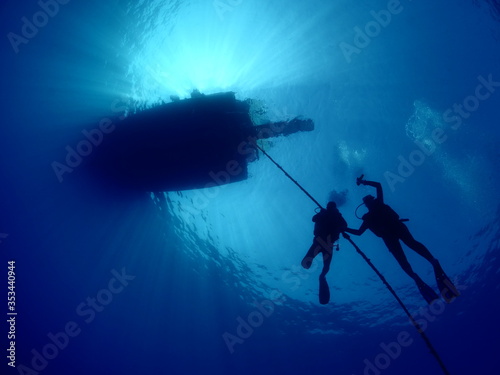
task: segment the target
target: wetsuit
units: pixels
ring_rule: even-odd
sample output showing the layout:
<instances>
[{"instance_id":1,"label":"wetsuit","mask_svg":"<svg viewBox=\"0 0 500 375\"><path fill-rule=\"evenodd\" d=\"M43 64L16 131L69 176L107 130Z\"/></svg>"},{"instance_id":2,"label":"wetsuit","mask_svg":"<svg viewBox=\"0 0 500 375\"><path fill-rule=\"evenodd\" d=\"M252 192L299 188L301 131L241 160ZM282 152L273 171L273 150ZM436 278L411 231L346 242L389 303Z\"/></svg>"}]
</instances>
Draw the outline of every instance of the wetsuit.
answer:
<instances>
[{"instance_id":1,"label":"wetsuit","mask_svg":"<svg viewBox=\"0 0 500 375\"><path fill-rule=\"evenodd\" d=\"M415 274L405 255L401 245L400 240L413 250L433 264L435 266L436 260L425 246L421 243L416 241L405 224L399 220L399 216L391 207L381 202L378 198L374 200L373 205L369 212L362 217L364 226L371 230L376 236L381 237L389 250L396 259L404 271L414 279Z\"/></svg>"},{"instance_id":2,"label":"wetsuit","mask_svg":"<svg viewBox=\"0 0 500 375\"><path fill-rule=\"evenodd\" d=\"M313 259L321 252L323 256L323 269L319 278L324 278L328 271L329 271L333 252L333 245L336 240L338 240L340 233L347 228L347 224L339 211L336 209L327 210L323 209L317 214L313 216L312 220L315 224L314 231L314 239L312 244L301 263L304 268L308 269L311 267Z\"/></svg>"},{"instance_id":3,"label":"wetsuit","mask_svg":"<svg viewBox=\"0 0 500 375\"><path fill-rule=\"evenodd\" d=\"M380 183L372 181L363 180L359 178L356 183L377 188L377 199L370 195L363 198L363 201L370 211L362 217L363 222L360 228L356 230L348 227L345 231L352 234L359 235L363 234L366 229L370 229L376 236L381 237L389 250L396 259L402 268L416 283L422 295L429 304L438 298L434 290L423 281L413 270L405 255L400 242L401 241L432 264L439 289L445 301L450 302L460 294L449 278L444 272L438 261L423 244L415 240L406 226L399 218L398 214L390 207L384 203L382 187Z\"/></svg>"}]
</instances>

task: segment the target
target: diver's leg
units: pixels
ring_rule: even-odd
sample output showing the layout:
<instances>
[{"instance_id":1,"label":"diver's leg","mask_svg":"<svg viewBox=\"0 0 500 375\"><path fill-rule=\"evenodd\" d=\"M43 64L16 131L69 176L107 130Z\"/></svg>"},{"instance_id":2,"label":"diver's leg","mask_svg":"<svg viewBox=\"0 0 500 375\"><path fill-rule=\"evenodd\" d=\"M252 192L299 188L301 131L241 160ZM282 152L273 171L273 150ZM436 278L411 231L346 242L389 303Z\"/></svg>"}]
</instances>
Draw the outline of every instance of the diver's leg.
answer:
<instances>
[{"instance_id":1,"label":"diver's leg","mask_svg":"<svg viewBox=\"0 0 500 375\"><path fill-rule=\"evenodd\" d=\"M452 282L445 273L438 260L432 256L429 250L421 243L414 239L406 225L402 224L398 232L402 241L409 247L430 262L433 267L438 287L442 295L446 302L451 302L454 298L459 296L460 294Z\"/></svg>"},{"instance_id":2,"label":"diver's leg","mask_svg":"<svg viewBox=\"0 0 500 375\"><path fill-rule=\"evenodd\" d=\"M398 238L396 237L389 238L383 238L386 245L398 262L403 270L415 281L420 292L426 301L430 304L435 300L438 299L438 296L431 287L426 284L413 270L404 253Z\"/></svg>"},{"instance_id":3,"label":"diver's leg","mask_svg":"<svg viewBox=\"0 0 500 375\"><path fill-rule=\"evenodd\" d=\"M392 237L390 238L383 238L384 242L389 250L398 262L402 269L412 278L416 281L421 279L413 270L404 253L401 245L397 237Z\"/></svg>"},{"instance_id":4,"label":"diver's leg","mask_svg":"<svg viewBox=\"0 0 500 375\"><path fill-rule=\"evenodd\" d=\"M397 232L399 237L408 247L427 260L434 266L439 264L436 258L434 258L426 246L419 242L415 240L406 225L401 222Z\"/></svg>"},{"instance_id":5,"label":"diver's leg","mask_svg":"<svg viewBox=\"0 0 500 375\"><path fill-rule=\"evenodd\" d=\"M333 247L329 247L322 250L323 258L323 268L321 273L319 277L319 298L320 304L324 305L329 303L330 297L330 292L328 284L326 279L326 275L329 271L333 253Z\"/></svg>"},{"instance_id":6,"label":"diver's leg","mask_svg":"<svg viewBox=\"0 0 500 375\"><path fill-rule=\"evenodd\" d=\"M329 271L332 259L333 253L333 248L329 248L327 249L322 251L323 257L323 267L322 271L320 275L320 278L324 278Z\"/></svg>"},{"instance_id":7,"label":"diver's leg","mask_svg":"<svg viewBox=\"0 0 500 375\"><path fill-rule=\"evenodd\" d=\"M322 248L321 246L316 239L314 239L312 244L305 256L301 262L302 267L308 270L311 266L314 258L318 255Z\"/></svg>"}]
</instances>

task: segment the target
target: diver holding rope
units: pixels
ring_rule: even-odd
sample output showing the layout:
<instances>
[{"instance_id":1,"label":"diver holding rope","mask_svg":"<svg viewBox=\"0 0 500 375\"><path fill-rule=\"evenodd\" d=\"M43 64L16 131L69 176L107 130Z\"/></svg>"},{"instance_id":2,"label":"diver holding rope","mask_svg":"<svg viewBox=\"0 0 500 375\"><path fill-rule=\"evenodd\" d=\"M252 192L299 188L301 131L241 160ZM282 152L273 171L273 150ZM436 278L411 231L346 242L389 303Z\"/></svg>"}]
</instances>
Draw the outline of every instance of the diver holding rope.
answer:
<instances>
[{"instance_id":1,"label":"diver holding rope","mask_svg":"<svg viewBox=\"0 0 500 375\"><path fill-rule=\"evenodd\" d=\"M355 243L346 232L346 227L342 233L344 238L350 243L377 275L398 302L405 313L409 317L410 321L426 344L430 352L436 359L445 375L449 375L450 374L442 360L421 326L416 320L391 286L370 260L364 253ZM280 165L265 151L259 146L256 144L254 145L293 182L301 190L320 208L324 210L317 200L305 189ZM320 278L320 304L326 304L329 302L330 292L322 271ZM454 296L458 296L459 293L443 272L440 274L437 272L435 276L445 276ZM364 175L357 179L358 187L362 182L368 186L368 181L363 180ZM376 189L378 194L379 190L383 201L381 184L373 182L375 187L379 186L381 187ZM310 262L305 262L305 258L302 263L306 268L310 267ZM443 271L440 266L433 268L438 271ZM434 264L440 265L436 260ZM398 237L398 245L401 246ZM331 254L333 255L333 243ZM317 255L319 253L313 253L313 255ZM450 293L444 293L448 296ZM354 232L357 234L359 230ZM325 270L328 271L329 267ZM433 260L435 259L431 256Z\"/></svg>"},{"instance_id":2,"label":"diver holding rope","mask_svg":"<svg viewBox=\"0 0 500 375\"><path fill-rule=\"evenodd\" d=\"M367 207L368 211L362 218L363 222L359 229L354 229L348 228L344 231L356 235L361 235L369 228L374 234L382 239L389 250L396 259L404 271L415 281L420 292L426 301L430 304L439 298L435 291L420 278L413 270L405 255L402 247L400 241L431 263L433 267L438 287L443 298L448 303L460 295L456 288L443 270L439 262L422 243L416 241L404 223L407 219L400 219L399 216L391 207L384 203L382 186L379 182L364 180L364 174L356 179L357 185L365 185L375 187L377 192L376 198L369 194L363 198L363 204Z\"/></svg>"}]
</instances>

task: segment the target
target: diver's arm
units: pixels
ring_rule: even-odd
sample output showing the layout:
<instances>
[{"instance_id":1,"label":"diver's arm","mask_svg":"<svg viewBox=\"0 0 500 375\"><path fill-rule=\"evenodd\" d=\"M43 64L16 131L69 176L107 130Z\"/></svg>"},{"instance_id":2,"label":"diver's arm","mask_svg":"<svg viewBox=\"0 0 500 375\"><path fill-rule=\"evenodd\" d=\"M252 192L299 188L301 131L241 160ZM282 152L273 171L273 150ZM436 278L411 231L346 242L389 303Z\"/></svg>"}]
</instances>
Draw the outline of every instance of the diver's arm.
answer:
<instances>
[{"instance_id":1,"label":"diver's arm","mask_svg":"<svg viewBox=\"0 0 500 375\"><path fill-rule=\"evenodd\" d=\"M382 203L384 203L382 185L378 182L365 180L361 180L360 182L361 184L371 186L376 188L377 192L377 199Z\"/></svg>"},{"instance_id":2,"label":"diver's arm","mask_svg":"<svg viewBox=\"0 0 500 375\"><path fill-rule=\"evenodd\" d=\"M354 235L358 235L358 236L363 234L368 228L368 227L364 221L363 223L359 229L346 228L345 231L346 232Z\"/></svg>"}]
</instances>

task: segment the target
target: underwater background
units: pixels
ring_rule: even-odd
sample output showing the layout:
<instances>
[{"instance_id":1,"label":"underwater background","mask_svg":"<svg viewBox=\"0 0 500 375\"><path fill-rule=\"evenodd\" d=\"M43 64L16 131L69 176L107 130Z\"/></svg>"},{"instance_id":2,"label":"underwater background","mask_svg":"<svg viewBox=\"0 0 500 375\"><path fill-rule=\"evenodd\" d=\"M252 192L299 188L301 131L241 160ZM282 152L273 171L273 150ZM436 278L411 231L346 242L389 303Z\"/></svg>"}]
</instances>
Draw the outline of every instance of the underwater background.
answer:
<instances>
[{"instance_id":1,"label":"underwater background","mask_svg":"<svg viewBox=\"0 0 500 375\"><path fill-rule=\"evenodd\" d=\"M1 3L0 252L1 374L339 374L343 375L442 374L442 370L391 294L347 241L341 239L328 276L332 299L326 307L318 304L318 277L323 261L318 257L309 271L299 265L311 243L315 204L264 156L249 165L249 179L214 189L132 195L104 189L84 172L83 161L59 177L54 169L85 137L83 132L98 128L103 120L118 126L122 116L177 95L186 99L194 88L205 94L234 90L238 99L254 98L266 108L269 121L302 116L313 119L316 130L265 141L262 146L324 206L333 192L350 227L360 227L355 211L363 196L375 192L369 187L355 186L358 175L383 183L386 201L405 219L411 231L438 259L462 295L451 303L428 306L379 238L369 232L353 239L380 270L424 328L450 374L498 374L500 297L499 221L500 7L498 1L388 1L180 0L146 1L8 0ZM405 247L408 258L421 277L437 290L430 264ZM9 312L8 262L15 265L15 325ZM8 357L15 345L15 364Z\"/></svg>"}]
</instances>

